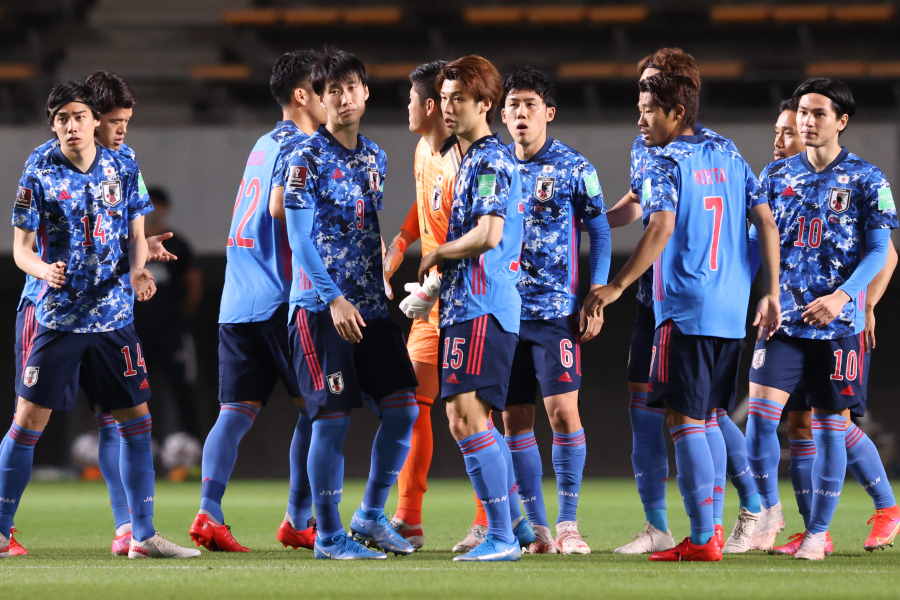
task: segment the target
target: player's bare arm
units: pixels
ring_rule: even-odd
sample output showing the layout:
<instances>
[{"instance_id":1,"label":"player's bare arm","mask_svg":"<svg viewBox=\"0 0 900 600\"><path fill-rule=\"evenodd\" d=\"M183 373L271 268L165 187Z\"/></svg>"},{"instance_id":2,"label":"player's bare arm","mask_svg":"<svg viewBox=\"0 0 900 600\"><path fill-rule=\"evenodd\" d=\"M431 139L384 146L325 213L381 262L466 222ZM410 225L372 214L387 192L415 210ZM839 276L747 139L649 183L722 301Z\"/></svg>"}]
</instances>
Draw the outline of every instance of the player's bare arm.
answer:
<instances>
[{"instance_id":1,"label":"player's bare arm","mask_svg":"<svg viewBox=\"0 0 900 600\"><path fill-rule=\"evenodd\" d=\"M156 291L155 281L151 273L145 267L149 254L148 244L144 233L144 216L142 215L131 220L129 224L129 255L131 283L134 290L135 298L139 301L146 301L152 298Z\"/></svg>"},{"instance_id":2,"label":"player's bare arm","mask_svg":"<svg viewBox=\"0 0 900 600\"><path fill-rule=\"evenodd\" d=\"M409 245L419 239L418 205L416 201L413 201L399 232L392 240L389 246L384 250L383 263L385 290L389 299L393 299L393 293L390 281L404 260L404 254Z\"/></svg>"},{"instance_id":3,"label":"player's bare arm","mask_svg":"<svg viewBox=\"0 0 900 600\"><path fill-rule=\"evenodd\" d=\"M46 263L37 254L34 249L36 235L34 231L29 231L15 226L14 231L13 252L14 260L17 267L26 273L47 282L51 288L60 288L66 283L66 263L62 261L57 261L53 263Z\"/></svg>"},{"instance_id":4,"label":"player's bare arm","mask_svg":"<svg viewBox=\"0 0 900 600\"><path fill-rule=\"evenodd\" d=\"M878 303L884 295L898 261L898 254L892 241L888 245L888 255L885 266L868 286L866 297L866 313L865 328L866 344L869 349L875 349L877 344L875 333L875 328L876 322L874 310Z\"/></svg>"},{"instance_id":5,"label":"player's bare arm","mask_svg":"<svg viewBox=\"0 0 900 600\"><path fill-rule=\"evenodd\" d=\"M781 325L780 293L779 289L780 267L779 232L770 208L768 204L764 203L754 206L750 213L751 222L755 225L759 233L759 247L761 262L763 282L765 293L758 303L753 325L759 327L758 338L770 339Z\"/></svg>"},{"instance_id":6,"label":"player's bare arm","mask_svg":"<svg viewBox=\"0 0 900 600\"><path fill-rule=\"evenodd\" d=\"M281 186L273 186L269 198L269 212L272 217L283 221L285 219L284 198L284 188Z\"/></svg>"},{"instance_id":7,"label":"player's bare arm","mask_svg":"<svg viewBox=\"0 0 900 600\"><path fill-rule=\"evenodd\" d=\"M639 195L632 190L628 190L607 212L607 218L611 228L626 226L640 219L642 214Z\"/></svg>"},{"instance_id":8,"label":"player's bare arm","mask_svg":"<svg viewBox=\"0 0 900 600\"><path fill-rule=\"evenodd\" d=\"M423 282L427 276L430 269L435 266L439 266L446 259L462 259L478 256L499 245L503 232L504 219L496 215L482 215L474 228L456 240L441 245L434 251L422 257L418 272L418 281Z\"/></svg>"}]
</instances>

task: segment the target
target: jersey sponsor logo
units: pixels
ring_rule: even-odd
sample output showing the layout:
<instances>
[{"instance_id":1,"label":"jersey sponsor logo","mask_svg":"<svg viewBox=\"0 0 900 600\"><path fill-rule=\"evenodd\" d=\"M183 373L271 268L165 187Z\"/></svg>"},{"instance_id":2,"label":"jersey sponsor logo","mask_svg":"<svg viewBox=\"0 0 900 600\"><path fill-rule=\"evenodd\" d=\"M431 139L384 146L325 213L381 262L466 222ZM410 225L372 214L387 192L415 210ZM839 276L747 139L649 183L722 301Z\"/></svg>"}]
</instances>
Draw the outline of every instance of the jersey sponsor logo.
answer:
<instances>
[{"instance_id":1,"label":"jersey sponsor logo","mask_svg":"<svg viewBox=\"0 0 900 600\"><path fill-rule=\"evenodd\" d=\"M828 196L828 205L831 210L837 213L845 212L849 207L851 195L851 190L844 188L830 188Z\"/></svg>"},{"instance_id":2,"label":"jersey sponsor logo","mask_svg":"<svg viewBox=\"0 0 900 600\"><path fill-rule=\"evenodd\" d=\"M441 209L441 193L443 181L443 175L439 174L435 178L434 187L432 191L431 202L431 211L437 211Z\"/></svg>"},{"instance_id":3,"label":"jersey sponsor logo","mask_svg":"<svg viewBox=\"0 0 900 600\"><path fill-rule=\"evenodd\" d=\"M327 382L329 390L332 394L338 395L342 393L345 388L343 376L341 371L327 375Z\"/></svg>"},{"instance_id":4,"label":"jersey sponsor logo","mask_svg":"<svg viewBox=\"0 0 900 600\"><path fill-rule=\"evenodd\" d=\"M103 202L108 206L116 206L122 199L121 183L118 181L103 181L101 184Z\"/></svg>"},{"instance_id":5,"label":"jersey sponsor logo","mask_svg":"<svg viewBox=\"0 0 900 600\"><path fill-rule=\"evenodd\" d=\"M883 187L878 190L878 210L883 212L888 211L895 211L895 204L892 195L891 189L888 187Z\"/></svg>"},{"instance_id":6,"label":"jersey sponsor logo","mask_svg":"<svg viewBox=\"0 0 900 600\"><path fill-rule=\"evenodd\" d=\"M308 168L305 166L291 166L290 169L288 181L288 189L305 189L308 175Z\"/></svg>"},{"instance_id":7,"label":"jersey sponsor logo","mask_svg":"<svg viewBox=\"0 0 900 600\"><path fill-rule=\"evenodd\" d=\"M33 193L30 188L19 186L16 196L15 205L17 208L30 209L32 204Z\"/></svg>"},{"instance_id":8,"label":"jersey sponsor logo","mask_svg":"<svg viewBox=\"0 0 900 600\"><path fill-rule=\"evenodd\" d=\"M38 381L40 367L28 366L25 370L23 374L23 382L26 387L33 387Z\"/></svg>"},{"instance_id":9,"label":"jersey sponsor logo","mask_svg":"<svg viewBox=\"0 0 900 600\"><path fill-rule=\"evenodd\" d=\"M552 198L555 188L555 179L551 177L538 176L536 180L534 192L534 196L541 202L547 202Z\"/></svg>"},{"instance_id":10,"label":"jersey sponsor logo","mask_svg":"<svg viewBox=\"0 0 900 600\"><path fill-rule=\"evenodd\" d=\"M477 176L477 193L479 197L487 197L495 195L496 181L496 175L492 174L485 174Z\"/></svg>"},{"instance_id":11,"label":"jersey sponsor logo","mask_svg":"<svg viewBox=\"0 0 900 600\"><path fill-rule=\"evenodd\" d=\"M758 349L754 351L752 359L752 369L760 369L765 363L766 353L766 349Z\"/></svg>"},{"instance_id":12,"label":"jersey sponsor logo","mask_svg":"<svg viewBox=\"0 0 900 600\"><path fill-rule=\"evenodd\" d=\"M601 188L596 170L584 175L585 189L589 197L595 197L601 193Z\"/></svg>"}]
</instances>

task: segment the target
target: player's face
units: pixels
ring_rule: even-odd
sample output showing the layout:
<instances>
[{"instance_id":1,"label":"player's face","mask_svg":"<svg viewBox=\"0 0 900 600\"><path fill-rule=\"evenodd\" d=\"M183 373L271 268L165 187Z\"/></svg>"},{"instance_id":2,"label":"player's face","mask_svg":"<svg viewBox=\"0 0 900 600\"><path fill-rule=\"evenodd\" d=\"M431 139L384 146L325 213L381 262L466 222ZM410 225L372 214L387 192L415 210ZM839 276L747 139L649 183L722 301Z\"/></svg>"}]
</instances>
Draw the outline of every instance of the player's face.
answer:
<instances>
[{"instance_id":1,"label":"player's face","mask_svg":"<svg viewBox=\"0 0 900 600\"><path fill-rule=\"evenodd\" d=\"M514 90L508 93L501 113L501 117L515 143L521 146L529 146L546 136L547 124L555 118L556 111L555 107L548 107L540 96L533 90Z\"/></svg>"},{"instance_id":2,"label":"player's face","mask_svg":"<svg viewBox=\"0 0 900 600\"><path fill-rule=\"evenodd\" d=\"M803 150L803 145L798 134L796 120L797 122L797 115L796 111L786 110L781 112L774 126L773 159L777 160L797 154Z\"/></svg>"},{"instance_id":3,"label":"player's face","mask_svg":"<svg viewBox=\"0 0 900 600\"><path fill-rule=\"evenodd\" d=\"M801 142L804 146L821 147L831 143L845 127L849 118L847 115L837 115L832 102L828 97L815 93L802 95L799 101L797 116L797 126L799 130Z\"/></svg>"},{"instance_id":4,"label":"player's face","mask_svg":"<svg viewBox=\"0 0 900 600\"><path fill-rule=\"evenodd\" d=\"M81 152L93 144L95 132L100 123L94 117L89 107L81 102L71 102L62 106L55 115L51 127L60 143L61 149L76 152Z\"/></svg>"},{"instance_id":5,"label":"player's face","mask_svg":"<svg viewBox=\"0 0 900 600\"><path fill-rule=\"evenodd\" d=\"M660 146L668 144L677 136L680 122L674 109L667 113L655 103L652 95L648 92L640 92L638 106L639 116L638 125L645 144L649 146Z\"/></svg>"},{"instance_id":6,"label":"player's face","mask_svg":"<svg viewBox=\"0 0 900 600\"><path fill-rule=\"evenodd\" d=\"M129 123L133 115L133 109L129 108L116 108L100 117L100 124L95 133L98 142L105 147L115 150L119 149L125 140Z\"/></svg>"},{"instance_id":7,"label":"player's face","mask_svg":"<svg viewBox=\"0 0 900 600\"><path fill-rule=\"evenodd\" d=\"M475 130L486 123L486 116L491 107L489 100L476 101L464 88L460 80L444 80L440 91L441 109L445 125L451 133L465 138L467 133Z\"/></svg>"},{"instance_id":8,"label":"player's face","mask_svg":"<svg viewBox=\"0 0 900 600\"><path fill-rule=\"evenodd\" d=\"M417 133L421 134L426 128L427 116L426 105L422 100L414 86L411 86L409 94L408 115L408 119L409 131L413 133Z\"/></svg>"},{"instance_id":9,"label":"player's face","mask_svg":"<svg viewBox=\"0 0 900 600\"><path fill-rule=\"evenodd\" d=\"M322 100L324 105L327 118L327 122L339 126L348 126L359 122L365 111L365 104L369 96L368 88L361 81L358 75L354 73L339 81L329 81L326 85Z\"/></svg>"}]
</instances>

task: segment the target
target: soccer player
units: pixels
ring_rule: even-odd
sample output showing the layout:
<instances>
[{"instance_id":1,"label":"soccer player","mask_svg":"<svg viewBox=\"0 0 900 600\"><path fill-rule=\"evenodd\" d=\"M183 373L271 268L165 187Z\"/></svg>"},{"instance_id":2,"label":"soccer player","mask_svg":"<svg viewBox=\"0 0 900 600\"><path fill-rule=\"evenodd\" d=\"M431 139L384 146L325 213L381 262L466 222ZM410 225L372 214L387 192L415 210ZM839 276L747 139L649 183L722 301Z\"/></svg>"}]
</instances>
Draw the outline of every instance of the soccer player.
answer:
<instances>
[{"instance_id":1,"label":"soccer player","mask_svg":"<svg viewBox=\"0 0 900 600\"><path fill-rule=\"evenodd\" d=\"M380 230L377 213L382 208L387 156L377 144L358 134L368 95L365 66L356 56L333 49L313 71L313 90L323 98L327 123L295 150L290 157L284 195L288 232L296 273L290 294L290 340L293 363L309 417L313 419L308 468L318 527L314 549L316 559L385 559L386 554L366 548L345 533L338 510L343 488L343 447L352 410L366 400L378 412L381 422L373 442L369 476L361 504L351 520L351 533L360 540L396 554L410 554L415 548L392 528L384 514L385 501L407 456L412 428L418 413L415 395L417 381L399 328L390 321L383 277Z\"/></svg>"},{"instance_id":2,"label":"soccer player","mask_svg":"<svg viewBox=\"0 0 900 600\"><path fill-rule=\"evenodd\" d=\"M746 226L749 217L760 231L766 295L760 300L754 321L761 336L772 335L779 320L778 293L777 232L767 203L759 196L756 178L740 154L728 142L699 135L693 129L698 108L698 88L689 77L660 73L639 82L639 125L646 144L664 148L646 163L640 198L644 213L649 215L649 223L634 253L610 284L590 290L582 311L597 311L620 298L622 291L654 263L653 300L656 326L651 367L651 406L666 404L668 426L674 442L679 485L691 523L691 534L673 549L652 553L649 560L670 561L721 561L722 551L714 536L713 510L714 462L726 460L724 445L709 444L705 421L733 397L752 277Z\"/></svg>"},{"instance_id":3,"label":"soccer player","mask_svg":"<svg viewBox=\"0 0 900 600\"><path fill-rule=\"evenodd\" d=\"M512 148L519 163L523 197L528 198L518 288L522 301L522 314L506 406L503 416L506 439L512 453L516 479L528 518L535 530L536 540L527 549L532 553L589 554L590 548L578 531L576 516L586 451L585 434L578 411L578 392L581 381L581 344L596 336L602 325L602 317L590 316L578 323L579 248L582 227L590 234L590 285L606 285L611 252L610 237L601 187L594 167L582 154L547 134L548 123L556 117L557 107L553 86L545 74L532 67L521 67L505 77L503 90L505 99L501 114L514 143ZM541 488L542 468L540 452L534 435L535 395L540 390L553 433L552 451L559 503L556 539L551 535Z\"/></svg>"},{"instance_id":4,"label":"soccer player","mask_svg":"<svg viewBox=\"0 0 900 600\"><path fill-rule=\"evenodd\" d=\"M900 515L875 447L850 420L850 414L864 414L868 372L865 332L867 289L875 280L876 303L890 273L876 278L884 269L890 246L890 230L898 225L889 183L878 168L841 147L839 137L855 111L855 101L848 85L838 80L815 78L805 81L793 92L797 110L796 124L804 151L769 164L761 175L762 190L772 205L781 236L782 256L781 301L786 315L781 329L774 339L756 345L750 372L750 413L747 430L753 466L769 516L766 539L757 544L769 550L777 533L777 520L783 521L776 488L780 451L776 428L790 396L812 407L812 443L799 437L803 417L793 417L792 462L798 463L794 472L802 491L806 480L812 492L808 509L804 493L796 494L806 527L804 535L775 550L803 559L822 560L832 549L827 530L839 499L849 459L856 464L857 476L871 486L876 506L873 529L864 546L870 551L890 544L900 528Z\"/></svg>"},{"instance_id":5,"label":"soccer player","mask_svg":"<svg viewBox=\"0 0 900 600\"><path fill-rule=\"evenodd\" d=\"M510 495L515 486L512 459L503 439L489 421L491 409L503 411L519 328L521 302L516 286L519 273L525 203L515 157L491 132L490 124L502 97L502 80L494 65L481 56L469 55L446 64L439 76L441 107L445 124L457 138L464 153L454 191L447 241L420 259L419 280L424 281L432 267L438 266L442 273L440 290L441 358L441 396L445 401L450 430L460 447L472 485L487 514L488 530L484 541L470 551L453 558L457 561L509 561L521 558L520 540L513 528ZM520 517L518 527L523 529L529 521Z\"/></svg>"},{"instance_id":6,"label":"soccer player","mask_svg":"<svg viewBox=\"0 0 900 600\"><path fill-rule=\"evenodd\" d=\"M226 246L227 263L219 317L219 415L203 445L201 506L188 532L195 543L213 551L246 552L250 550L235 540L225 520L221 502L237 458L239 444L270 396L277 381L281 380L295 403L302 406L300 391L291 365L286 323L292 275L283 204L287 158L297 145L314 133L324 119L321 97L312 89L312 70L321 57L312 50L284 52L273 64L269 88L283 115L273 129L259 138L249 154L236 198ZM311 548L315 536L306 468L310 423L301 413L295 426L290 451L290 490L287 511L275 537L285 546Z\"/></svg>"},{"instance_id":7,"label":"soccer player","mask_svg":"<svg viewBox=\"0 0 900 600\"><path fill-rule=\"evenodd\" d=\"M139 189L140 173L135 163L113 151L96 145L93 137L100 122L90 89L80 82L67 82L52 89L47 102L48 119L60 145L34 160L23 172L13 209L14 259L21 270L45 282L34 310L36 324L28 336L21 378L17 382L17 405L13 424L0 445L0 556L8 556L8 539L13 518L31 473L34 449L53 410L70 410L80 383L102 408L114 415L121 437L119 464L133 528L128 558L189 557L200 555L196 550L180 547L158 535L153 525L154 470L151 449L151 419L147 404L150 394L147 370L132 323L133 299L148 300L154 293L154 282L144 266L148 253L143 231L143 215L153 209Z\"/></svg>"},{"instance_id":8,"label":"soccer player","mask_svg":"<svg viewBox=\"0 0 900 600\"><path fill-rule=\"evenodd\" d=\"M455 136L451 135L443 121L435 79L446 61L433 61L417 66L409 76L410 86L408 110L409 130L421 136L416 147L413 164L416 190L416 197L409 210L400 231L393 239L385 255L385 280L390 291L389 281L401 264L407 247L417 240L421 241L422 254L426 254L445 241L454 181L461 158L460 148ZM424 543L422 507L433 450L431 409L439 388L437 366L439 340L438 307L436 303L426 319L413 319L406 346L419 383L415 393L419 412L413 428L409 453L398 479L398 505L390 524L418 550Z\"/></svg>"}]
</instances>

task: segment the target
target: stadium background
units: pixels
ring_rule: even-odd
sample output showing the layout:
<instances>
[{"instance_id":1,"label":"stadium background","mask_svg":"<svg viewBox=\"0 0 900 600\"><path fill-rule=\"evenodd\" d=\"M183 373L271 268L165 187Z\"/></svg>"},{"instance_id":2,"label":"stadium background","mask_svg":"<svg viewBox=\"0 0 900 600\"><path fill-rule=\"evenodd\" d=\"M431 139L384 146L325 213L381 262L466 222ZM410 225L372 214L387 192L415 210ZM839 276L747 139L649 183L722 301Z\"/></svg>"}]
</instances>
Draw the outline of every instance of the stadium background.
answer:
<instances>
[{"instance_id":1,"label":"stadium background","mask_svg":"<svg viewBox=\"0 0 900 600\"><path fill-rule=\"evenodd\" d=\"M204 301L194 328L200 373L195 408L205 431L216 415L216 321L224 269L224 238L240 174L251 144L280 116L267 91L268 69L284 49L329 43L358 53L369 65L371 97L363 131L388 151L389 165L382 229L388 240L396 232L413 196L411 168L415 137L406 130L407 73L418 62L476 52L489 57L501 68L523 63L536 64L558 77L561 111L550 133L581 150L597 166L609 206L626 190L628 147L635 134L635 61L665 44L681 46L698 57L704 79L700 116L703 123L734 139L755 170L770 161L775 106L807 75L835 75L849 80L860 106L843 141L850 149L881 166L894 183L900 173L900 136L896 119L900 101L900 27L894 3L713 3L688 0L634 3L418 2L346 2L328 5L281 1L223 0L155 0L7 0L0 9L0 116L0 187L12 196L26 153L49 137L41 106L52 83L103 68L120 73L133 87L139 99L127 140L136 150L148 184L167 187L174 201L172 225L194 245L205 280ZM583 417L589 436L586 476L630 475L625 361L633 307L630 298L608 310L603 335L583 349ZM874 418L864 424L882 451L890 473L900 472L895 440L900 431L900 415L892 369L900 348L900 299L896 283L891 285L878 311L879 348L871 362L870 405ZM286 456L295 412L280 390L243 442L236 477L286 477ZM72 436L89 420L84 406L74 417L55 416L37 451L36 464L66 465ZM1 347L12 348L13 315L23 279L6 250L0 263L0 311L9 316L0 334ZM367 473L373 416L358 411L347 443L347 475L360 476ZM462 464L441 411L436 411L434 476L460 476ZM636 225L614 231L614 269L624 261L641 231ZM410 251L394 286L412 279L418 247ZM12 399L12 352L0 367ZM548 443L549 427L540 415L537 436ZM10 229L0 229L0 248L10 248ZM12 414L8 403L0 419Z\"/></svg>"}]
</instances>

